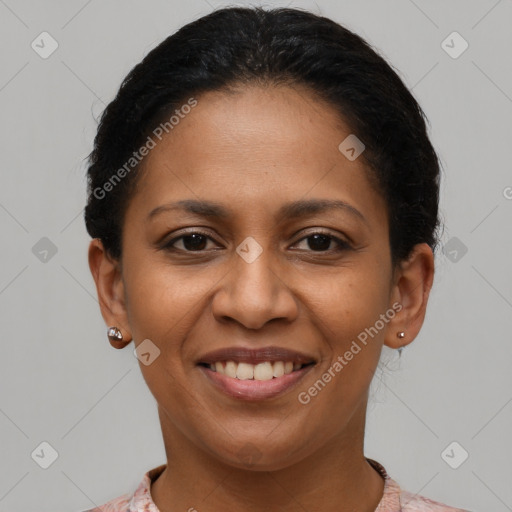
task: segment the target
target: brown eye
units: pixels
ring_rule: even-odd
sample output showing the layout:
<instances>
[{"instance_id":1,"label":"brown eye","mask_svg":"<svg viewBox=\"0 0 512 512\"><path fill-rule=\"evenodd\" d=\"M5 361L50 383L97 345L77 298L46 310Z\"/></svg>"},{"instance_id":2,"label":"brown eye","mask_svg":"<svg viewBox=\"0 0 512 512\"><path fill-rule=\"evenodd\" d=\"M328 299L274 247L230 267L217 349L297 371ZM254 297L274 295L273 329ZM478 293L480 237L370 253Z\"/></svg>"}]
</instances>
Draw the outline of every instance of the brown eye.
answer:
<instances>
[{"instance_id":1,"label":"brown eye","mask_svg":"<svg viewBox=\"0 0 512 512\"><path fill-rule=\"evenodd\" d=\"M299 242L307 241L307 249L308 249L314 252L325 252L340 251L345 250L351 248L349 243L343 240L330 234L322 232L316 232L318 233L313 233L302 239ZM330 246L334 242L336 247L334 249Z\"/></svg>"},{"instance_id":2,"label":"brown eye","mask_svg":"<svg viewBox=\"0 0 512 512\"><path fill-rule=\"evenodd\" d=\"M201 252L207 249L208 240L213 240L207 234L197 231L193 231L174 238L165 244L162 248L173 251L174 250L184 252ZM181 241L181 247L176 247L176 244Z\"/></svg>"}]
</instances>

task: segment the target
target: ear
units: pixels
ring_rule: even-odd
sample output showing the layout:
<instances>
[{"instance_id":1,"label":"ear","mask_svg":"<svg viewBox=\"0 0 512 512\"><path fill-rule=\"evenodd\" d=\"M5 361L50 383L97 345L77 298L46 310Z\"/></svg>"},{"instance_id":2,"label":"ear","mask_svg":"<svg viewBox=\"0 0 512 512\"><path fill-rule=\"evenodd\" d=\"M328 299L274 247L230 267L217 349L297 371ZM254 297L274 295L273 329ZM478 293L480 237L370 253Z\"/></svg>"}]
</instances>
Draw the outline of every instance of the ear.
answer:
<instances>
[{"instance_id":1,"label":"ear","mask_svg":"<svg viewBox=\"0 0 512 512\"><path fill-rule=\"evenodd\" d=\"M397 313L389 322L384 341L385 345L392 348L399 348L409 344L416 338L424 322L429 294L433 283L434 273L434 256L429 245L425 243L414 245L412 253L406 261L400 263L394 274L394 282L391 295L390 305L398 303L403 307L399 310L396 306ZM398 338L397 333L402 331L406 334L404 338Z\"/></svg>"},{"instance_id":2,"label":"ear","mask_svg":"<svg viewBox=\"0 0 512 512\"><path fill-rule=\"evenodd\" d=\"M122 277L120 262L110 257L103 245L100 239L96 238L91 241L88 252L88 257L89 267L95 282L101 311L101 313L107 325L117 327L121 332L123 337L123 341L110 340L111 345L115 348L122 348L129 344L132 338L128 322L125 304L124 287L124 283Z\"/></svg>"}]
</instances>

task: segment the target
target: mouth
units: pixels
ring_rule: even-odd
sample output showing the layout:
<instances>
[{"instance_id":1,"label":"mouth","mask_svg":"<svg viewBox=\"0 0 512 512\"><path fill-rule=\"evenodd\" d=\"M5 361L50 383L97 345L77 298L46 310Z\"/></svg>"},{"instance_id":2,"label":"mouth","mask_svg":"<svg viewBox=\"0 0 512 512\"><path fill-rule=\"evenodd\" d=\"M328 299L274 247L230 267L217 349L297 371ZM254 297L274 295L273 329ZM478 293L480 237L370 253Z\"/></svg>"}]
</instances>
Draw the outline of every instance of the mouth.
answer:
<instances>
[{"instance_id":1,"label":"mouth","mask_svg":"<svg viewBox=\"0 0 512 512\"><path fill-rule=\"evenodd\" d=\"M314 364L314 362L303 364L291 361L264 361L257 364L252 364L246 362L229 360L227 361L217 361L214 363L199 363L199 365L208 368L212 371L230 378L241 380L250 380L265 381L278 378L292 373Z\"/></svg>"},{"instance_id":2,"label":"mouth","mask_svg":"<svg viewBox=\"0 0 512 512\"><path fill-rule=\"evenodd\" d=\"M262 349L231 348L219 350L205 355L197 362L197 366L215 387L231 397L239 399L252 400L260 400L272 398L282 394L294 387L317 362L313 357L297 352L275 347L269 347Z\"/></svg>"}]
</instances>

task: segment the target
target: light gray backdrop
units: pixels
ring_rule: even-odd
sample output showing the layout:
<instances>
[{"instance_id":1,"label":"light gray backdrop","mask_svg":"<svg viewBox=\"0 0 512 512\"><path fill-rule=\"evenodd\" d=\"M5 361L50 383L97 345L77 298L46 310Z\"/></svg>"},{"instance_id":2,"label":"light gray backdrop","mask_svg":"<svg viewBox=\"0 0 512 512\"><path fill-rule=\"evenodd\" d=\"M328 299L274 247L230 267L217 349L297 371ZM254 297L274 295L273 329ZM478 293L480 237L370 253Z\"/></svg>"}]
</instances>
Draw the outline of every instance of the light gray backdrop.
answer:
<instances>
[{"instance_id":1,"label":"light gray backdrop","mask_svg":"<svg viewBox=\"0 0 512 512\"><path fill-rule=\"evenodd\" d=\"M132 350L116 351L108 343L86 259L88 239L81 216L85 202L84 158L90 152L98 115L115 94L124 76L147 52L182 25L224 4L213 0L88 0L0 0L0 100L1 176L0 199L1 253L0 278L1 351L0 368L0 510L14 512L82 511L135 488L144 472L166 460L154 401L143 380ZM395 66L424 109L431 122L431 137L444 165L441 207L446 226L443 236L444 251L436 256L437 272L423 331L398 361L397 353L385 349L383 360L390 369L375 375L368 415L366 455L383 463L392 477L408 490L476 512L512 510L512 440L512 320L512 162L512 1L376 0L314 1L273 2L272 5L304 7L337 20L366 38Z\"/></svg>"}]
</instances>

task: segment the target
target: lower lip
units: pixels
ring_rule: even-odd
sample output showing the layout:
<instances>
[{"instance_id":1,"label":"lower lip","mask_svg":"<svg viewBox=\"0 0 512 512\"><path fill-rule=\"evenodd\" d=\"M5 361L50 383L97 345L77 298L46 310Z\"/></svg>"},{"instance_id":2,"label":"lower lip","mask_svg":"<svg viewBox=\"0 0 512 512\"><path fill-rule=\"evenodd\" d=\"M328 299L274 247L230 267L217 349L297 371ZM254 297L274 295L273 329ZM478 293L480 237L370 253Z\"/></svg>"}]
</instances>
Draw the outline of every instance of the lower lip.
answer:
<instances>
[{"instance_id":1,"label":"lower lip","mask_svg":"<svg viewBox=\"0 0 512 512\"><path fill-rule=\"evenodd\" d=\"M229 396L238 399L255 401L273 398L282 394L296 386L301 379L313 368L313 364L284 375L267 380L243 380L232 378L214 371L209 368L200 365L199 368L208 379L211 382L219 389Z\"/></svg>"}]
</instances>

